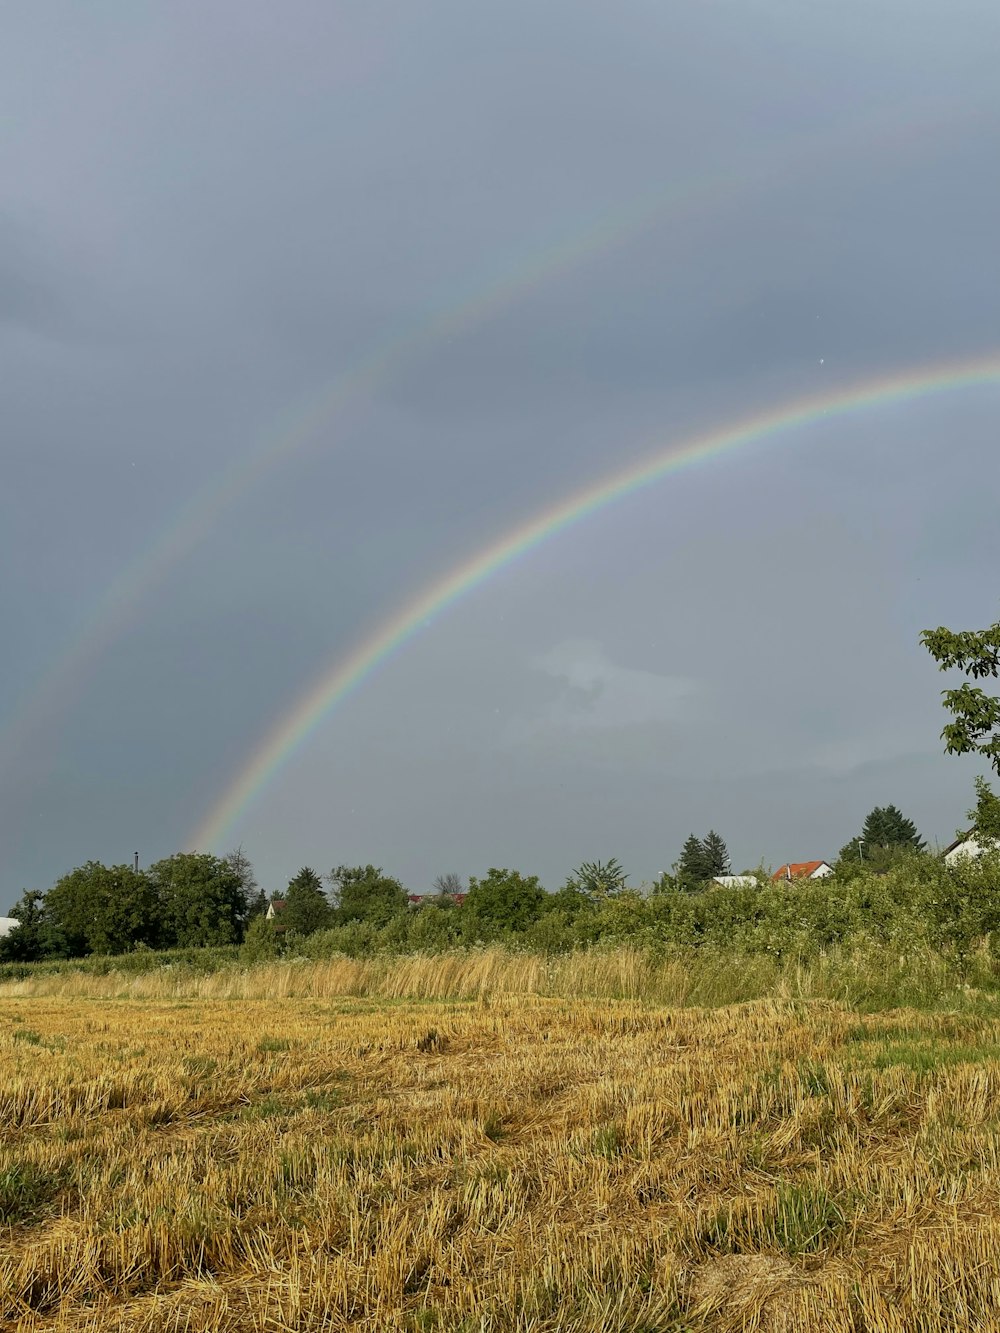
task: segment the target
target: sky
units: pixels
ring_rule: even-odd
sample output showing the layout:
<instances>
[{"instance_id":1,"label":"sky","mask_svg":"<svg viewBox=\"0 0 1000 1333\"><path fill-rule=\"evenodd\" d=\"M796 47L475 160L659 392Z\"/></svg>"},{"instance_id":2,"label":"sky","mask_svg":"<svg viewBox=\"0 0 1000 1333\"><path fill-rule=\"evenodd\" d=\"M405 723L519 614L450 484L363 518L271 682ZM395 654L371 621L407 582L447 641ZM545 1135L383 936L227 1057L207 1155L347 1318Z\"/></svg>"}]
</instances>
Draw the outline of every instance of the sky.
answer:
<instances>
[{"instance_id":1,"label":"sky","mask_svg":"<svg viewBox=\"0 0 1000 1333\"><path fill-rule=\"evenodd\" d=\"M556 889L581 861L617 857L636 886L670 866L689 833L721 832L736 868L835 856L875 804L896 803L930 841L950 841L972 802L976 762L942 755L942 677L918 641L924 627L980 627L997 619L1000 379L824 418L687 466L568 525L455 598L312 725L224 824L212 815L311 689L437 582L572 494L708 431L873 378L1000 355L1000 87L994 75L1000 12L990 0L851 0L834 7L783 0L526 4L202 0L9 0L0 45L0 562L0 910L90 858L112 863L244 845L266 890L279 890L299 868L374 862L420 892L439 874L511 866Z\"/></svg>"}]
</instances>

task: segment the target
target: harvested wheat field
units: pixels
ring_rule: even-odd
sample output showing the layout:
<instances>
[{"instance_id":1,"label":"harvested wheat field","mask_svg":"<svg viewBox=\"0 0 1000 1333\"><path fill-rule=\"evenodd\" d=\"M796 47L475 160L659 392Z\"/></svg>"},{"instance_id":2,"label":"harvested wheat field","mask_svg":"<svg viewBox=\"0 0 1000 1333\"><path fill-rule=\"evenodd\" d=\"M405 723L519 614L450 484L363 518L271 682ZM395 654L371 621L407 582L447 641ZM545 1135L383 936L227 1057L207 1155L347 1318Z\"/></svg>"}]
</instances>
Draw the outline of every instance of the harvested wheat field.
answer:
<instances>
[{"instance_id":1,"label":"harvested wheat field","mask_svg":"<svg viewBox=\"0 0 1000 1333\"><path fill-rule=\"evenodd\" d=\"M17 995L0 997L0 1219L0 1320L17 1330L622 1330L959 1330L1000 1328L1000 1023L990 1018L897 1013L863 1017L833 1002L762 1001L705 1010L539 997L417 1002L366 998L192 999Z\"/></svg>"}]
</instances>

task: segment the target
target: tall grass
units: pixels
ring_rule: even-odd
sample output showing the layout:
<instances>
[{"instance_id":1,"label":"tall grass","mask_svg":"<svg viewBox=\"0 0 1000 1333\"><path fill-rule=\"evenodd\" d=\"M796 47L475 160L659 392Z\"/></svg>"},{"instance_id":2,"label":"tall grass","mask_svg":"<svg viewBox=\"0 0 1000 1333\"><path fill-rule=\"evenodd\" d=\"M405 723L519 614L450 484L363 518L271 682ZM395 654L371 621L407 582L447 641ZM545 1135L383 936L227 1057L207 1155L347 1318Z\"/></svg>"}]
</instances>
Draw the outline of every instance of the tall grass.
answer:
<instances>
[{"instance_id":1,"label":"tall grass","mask_svg":"<svg viewBox=\"0 0 1000 1333\"><path fill-rule=\"evenodd\" d=\"M42 971L0 982L0 997L29 997L238 1000L351 997L399 1001L479 1001L513 996L632 1001L675 1006L716 1006L764 998L839 1001L863 1009L899 1007L966 1009L991 1005L1000 985L992 955L985 950L958 966L930 947L888 952L881 948L832 948L801 959L700 948L665 952L626 947L583 950L554 956L494 947L421 955L287 959L245 967L229 965L207 972L176 965L134 975L122 969Z\"/></svg>"}]
</instances>

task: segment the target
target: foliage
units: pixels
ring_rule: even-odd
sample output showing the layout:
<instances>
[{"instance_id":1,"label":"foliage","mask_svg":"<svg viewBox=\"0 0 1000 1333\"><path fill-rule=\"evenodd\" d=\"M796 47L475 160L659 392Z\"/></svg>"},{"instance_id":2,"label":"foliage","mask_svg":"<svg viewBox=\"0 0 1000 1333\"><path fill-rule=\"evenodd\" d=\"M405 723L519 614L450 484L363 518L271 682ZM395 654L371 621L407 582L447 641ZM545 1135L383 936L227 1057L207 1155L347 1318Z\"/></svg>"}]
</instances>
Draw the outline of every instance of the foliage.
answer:
<instances>
[{"instance_id":1,"label":"foliage","mask_svg":"<svg viewBox=\"0 0 1000 1333\"><path fill-rule=\"evenodd\" d=\"M993 792L988 782L983 777L977 777L975 781L977 800L975 807L968 812L968 818L972 821L975 832L985 839L994 839L1000 842L1000 799Z\"/></svg>"},{"instance_id":2,"label":"foliage","mask_svg":"<svg viewBox=\"0 0 1000 1333\"><path fill-rule=\"evenodd\" d=\"M250 964L276 959L283 952L283 938L276 932L272 923L263 915L257 914L251 920L245 933L240 952L241 959Z\"/></svg>"},{"instance_id":3,"label":"foliage","mask_svg":"<svg viewBox=\"0 0 1000 1333\"><path fill-rule=\"evenodd\" d=\"M592 900L599 901L622 891L625 887L627 877L617 858L611 858L607 863L595 862L584 862L574 872L569 883L577 885L582 892Z\"/></svg>"},{"instance_id":4,"label":"foliage","mask_svg":"<svg viewBox=\"0 0 1000 1333\"><path fill-rule=\"evenodd\" d=\"M150 865L148 874L160 911L165 939L172 945L182 947L215 946L238 943L242 938L248 903L240 875L227 860L205 853L179 853Z\"/></svg>"},{"instance_id":5,"label":"foliage","mask_svg":"<svg viewBox=\"0 0 1000 1333\"><path fill-rule=\"evenodd\" d=\"M884 807L874 807L866 817L860 838L854 838L841 849L839 859L843 861L867 860L878 866L888 865L899 850L922 851L926 844L919 834L913 821L905 817L895 805L890 804Z\"/></svg>"},{"instance_id":6,"label":"foliage","mask_svg":"<svg viewBox=\"0 0 1000 1333\"><path fill-rule=\"evenodd\" d=\"M246 927L254 917L266 913L268 902L265 892L258 884L251 861L241 844L227 854L223 859L238 879L247 905L244 926Z\"/></svg>"},{"instance_id":7,"label":"foliage","mask_svg":"<svg viewBox=\"0 0 1000 1333\"><path fill-rule=\"evenodd\" d=\"M703 842L692 832L686 840L675 868L675 881L678 888L690 892L700 889L710 876L707 859Z\"/></svg>"},{"instance_id":8,"label":"foliage","mask_svg":"<svg viewBox=\"0 0 1000 1333\"><path fill-rule=\"evenodd\" d=\"M1000 773L1000 699L965 681L959 688L942 691L945 708L952 714L953 720L945 725L941 734L947 754L977 753L986 757L996 772ZM942 670L958 669L975 679L1000 676L1000 622L982 631L954 632L943 627L922 632L921 641Z\"/></svg>"},{"instance_id":9,"label":"foliage","mask_svg":"<svg viewBox=\"0 0 1000 1333\"><path fill-rule=\"evenodd\" d=\"M70 951L65 937L53 922L45 904L45 895L39 890L27 890L11 910L11 915L20 923L12 932L0 940L0 962L30 962L49 957L66 957Z\"/></svg>"},{"instance_id":10,"label":"foliage","mask_svg":"<svg viewBox=\"0 0 1000 1333\"><path fill-rule=\"evenodd\" d=\"M690 892L703 888L706 882L715 877L731 873L729 854L724 841L713 829L702 840L692 833L685 842L676 868L675 881L677 888Z\"/></svg>"},{"instance_id":11,"label":"foliage","mask_svg":"<svg viewBox=\"0 0 1000 1333\"><path fill-rule=\"evenodd\" d=\"M461 910L463 930L467 939L491 940L507 933L523 931L539 917L544 909L545 893L536 876L524 876L513 870L491 868L482 879L470 877L468 895Z\"/></svg>"},{"instance_id":12,"label":"foliage","mask_svg":"<svg viewBox=\"0 0 1000 1333\"><path fill-rule=\"evenodd\" d=\"M384 874L382 870L369 864L362 867L336 867L329 876L336 889L337 903L334 918L337 925L347 925L353 922L365 922L377 927L384 926L395 917L406 911L408 903L406 891L398 880Z\"/></svg>"},{"instance_id":13,"label":"foliage","mask_svg":"<svg viewBox=\"0 0 1000 1333\"><path fill-rule=\"evenodd\" d=\"M720 835L711 829L702 842L708 874L706 878L731 874L731 865L727 847Z\"/></svg>"},{"instance_id":14,"label":"foliage","mask_svg":"<svg viewBox=\"0 0 1000 1333\"><path fill-rule=\"evenodd\" d=\"M63 876L45 895L44 911L51 928L62 936L70 954L100 953L109 954L121 953L140 944L152 947L174 941L165 923L163 906L153 872L136 871L129 865L106 867L99 862L91 861ZM216 942L199 939L192 943Z\"/></svg>"},{"instance_id":15,"label":"foliage","mask_svg":"<svg viewBox=\"0 0 1000 1333\"><path fill-rule=\"evenodd\" d=\"M285 906L280 919L288 931L305 936L328 926L332 919L331 906L323 889L320 877L311 867L305 866L290 881L285 893Z\"/></svg>"}]
</instances>

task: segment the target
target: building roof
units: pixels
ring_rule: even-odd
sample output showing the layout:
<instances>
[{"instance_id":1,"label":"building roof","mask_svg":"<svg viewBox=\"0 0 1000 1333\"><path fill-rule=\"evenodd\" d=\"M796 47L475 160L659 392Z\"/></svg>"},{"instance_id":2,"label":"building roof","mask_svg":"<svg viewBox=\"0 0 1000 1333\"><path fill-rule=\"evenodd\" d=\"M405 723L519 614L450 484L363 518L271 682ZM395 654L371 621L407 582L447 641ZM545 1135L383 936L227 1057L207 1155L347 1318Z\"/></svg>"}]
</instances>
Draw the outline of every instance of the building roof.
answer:
<instances>
[{"instance_id":1,"label":"building roof","mask_svg":"<svg viewBox=\"0 0 1000 1333\"><path fill-rule=\"evenodd\" d=\"M781 866L772 876L772 881L787 879L807 878L814 874L820 867L827 865L822 859L798 863L787 863Z\"/></svg>"},{"instance_id":2,"label":"building roof","mask_svg":"<svg viewBox=\"0 0 1000 1333\"><path fill-rule=\"evenodd\" d=\"M723 875L716 876L709 882L724 888L740 888L755 887L758 881L755 875L749 874Z\"/></svg>"},{"instance_id":3,"label":"building roof","mask_svg":"<svg viewBox=\"0 0 1000 1333\"><path fill-rule=\"evenodd\" d=\"M425 894L417 894L411 893L406 896L411 905L418 906L444 899L452 901L456 906L460 906L465 900L467 896L466 892L451 894L441 894L437 892Z\"/></svg>"}]
</instances>

